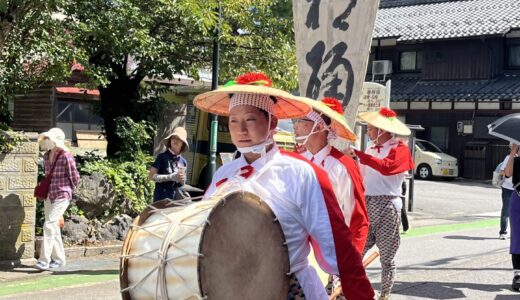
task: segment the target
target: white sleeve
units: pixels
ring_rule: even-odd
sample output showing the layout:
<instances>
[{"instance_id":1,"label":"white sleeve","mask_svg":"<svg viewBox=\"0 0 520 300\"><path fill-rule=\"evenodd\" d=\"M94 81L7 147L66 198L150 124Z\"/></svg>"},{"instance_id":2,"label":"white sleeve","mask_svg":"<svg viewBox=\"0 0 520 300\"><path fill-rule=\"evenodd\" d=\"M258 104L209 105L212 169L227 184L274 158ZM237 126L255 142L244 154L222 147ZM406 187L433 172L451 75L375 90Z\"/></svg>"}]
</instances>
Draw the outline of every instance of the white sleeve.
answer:
<instances>
[{"instance_id":1,"label":"white sleeve","mask_svg":"<svg viewBox=\"0 0 520 300\"><path fill-rule=\"evenodd\" d=\"M334 240L328 212L321 187L312 169L304 174L300 185L299 194L296 195L301 209L305 227L308 233L311 237L313 241L313 247L318 246L320 251L314 251L318 264L323 271L330 274L339 274L337 264Z\"/></svg>"},{"instance_id":2,"label":"white sleeve","mask_svg":"<svg viewBox=\"0 0 520 300\"><path fill-rule=\"evenodd\" d=\"M327 171L328 175L333 187L335 195L337 199L344 216L346 224L350 226L351 217L354 210L355 205L354 190L352 187L352 182L349 173L343 165L338 163L332 168Z\"/></svg>"},{"instance_id":3,"label":"white sleeve","mask_svg":"<svg viewBox=\"0 0 520 300\"><path fill-rule=\"evenodd\" d=\"M500 171L504 171L506 167L507 163L509 159L509 155L507 155L501 165L500 170Z\"/></svg>"}]
</instances>

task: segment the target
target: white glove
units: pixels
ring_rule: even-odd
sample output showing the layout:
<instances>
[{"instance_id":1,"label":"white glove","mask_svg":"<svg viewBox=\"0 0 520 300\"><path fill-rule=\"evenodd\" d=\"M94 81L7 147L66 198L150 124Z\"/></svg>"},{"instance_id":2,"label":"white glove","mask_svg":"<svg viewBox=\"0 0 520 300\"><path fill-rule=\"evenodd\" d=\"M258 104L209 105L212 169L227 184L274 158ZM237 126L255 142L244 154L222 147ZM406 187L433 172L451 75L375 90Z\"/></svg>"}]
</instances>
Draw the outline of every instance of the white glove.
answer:
<instances>
[{"instance_id":1,"label":"white glove","mask_svg":"<svg viewBox=\"0 0 520 300\"><path fill-rule=\"evenodd\" d=\"M176 173L173 173L169 174L154 174L153 179L154 181L158 183L165 182L173 181L177 181L178 174Z\"/></svg>"}]
</instances>

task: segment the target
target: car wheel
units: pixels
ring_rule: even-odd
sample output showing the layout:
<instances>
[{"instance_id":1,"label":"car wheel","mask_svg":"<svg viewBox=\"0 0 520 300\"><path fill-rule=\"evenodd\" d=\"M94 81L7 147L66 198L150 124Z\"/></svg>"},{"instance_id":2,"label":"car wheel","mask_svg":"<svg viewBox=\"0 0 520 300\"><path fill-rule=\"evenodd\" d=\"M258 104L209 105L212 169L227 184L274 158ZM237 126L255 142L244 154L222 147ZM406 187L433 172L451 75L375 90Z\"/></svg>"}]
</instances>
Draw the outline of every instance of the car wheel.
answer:
<instances>
[{"instance_id":1,"label":"car wheel","mask_svg":"<svg viewBox=\"0 0 520 300\"><path fill-rule=\"evenodd\" d=\"M421 164L417 169L417 176L421 179L425 180L433 178L432 177L432 171L430 166L426 164Z\"/></svg>"}]
</instances>

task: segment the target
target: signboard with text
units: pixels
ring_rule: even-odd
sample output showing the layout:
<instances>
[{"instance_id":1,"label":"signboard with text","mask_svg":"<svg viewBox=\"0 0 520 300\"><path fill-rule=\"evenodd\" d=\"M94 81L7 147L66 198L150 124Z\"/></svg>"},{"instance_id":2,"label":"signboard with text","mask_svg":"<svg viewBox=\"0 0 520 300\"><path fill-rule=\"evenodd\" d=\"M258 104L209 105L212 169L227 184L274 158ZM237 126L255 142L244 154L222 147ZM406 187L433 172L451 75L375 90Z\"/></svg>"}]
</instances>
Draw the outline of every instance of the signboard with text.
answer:
<instances>
[{"instance_id":1,"label":"signboard with text","mask_svg":"<svg viewBox=\"0 0 520 300\"><path fill-rule=\"evenodd\" d=\"M363 84L362 91L358 107L358 113L375 111L379 110L379 108L384 106L387 107L389 106L388 99L388 86L385 86L378 83L370 82L364 82Z\"/></svg>"},{"instance_id":2,"label":"signboard with text","mask_svg":"<svg viewBox=\"0 0 520 300\"><path fill-rule=\"evenodd\" d=\"M293 10L294 16L300 95L319 100L324 97L333 97L342 101L348 123L353 126L358 106L358 102L365 77L371 41L379 0L305 0L293 1Z\"/></svg>"}]
</instances>

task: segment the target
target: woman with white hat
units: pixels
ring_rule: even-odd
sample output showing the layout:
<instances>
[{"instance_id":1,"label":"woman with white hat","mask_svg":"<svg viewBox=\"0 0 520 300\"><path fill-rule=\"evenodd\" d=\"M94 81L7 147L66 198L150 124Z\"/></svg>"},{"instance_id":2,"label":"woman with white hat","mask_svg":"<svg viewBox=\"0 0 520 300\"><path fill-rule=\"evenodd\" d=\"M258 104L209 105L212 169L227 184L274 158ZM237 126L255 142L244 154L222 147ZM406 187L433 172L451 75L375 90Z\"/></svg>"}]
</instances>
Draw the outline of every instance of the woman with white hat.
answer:
<instances>
[{"instance_id":1,"label":"woman with white hat","mask_svg":"<svg viewBox=\"0 0 520 300\"><path fill-rule=\"evenodd\" d=\"M409 128L398 119L396 114L393 110L383 107L379 111L362 113L358 117L367 123L367 134L371 141L364 153L353 149L351 155L359 157L360 169L364 179L366 202L370 223L364 254L376 244L379 250L382 268L380 300L389 299L395 276L395 256L400 244L399 228L400 224L400 212L402 204L400 197L401 193L401 186L407 171L415 169L409 148L401 141L395 139L393 135L407 136L411 134Z\"/></svg>"},{"instance_id":2,"label":"woman with white hat","mask_svg":"<svg viewBox=\"0 0 520 300\"><path fill-rule=\"evenodd\" d=\"M42 150L46 151L44 155L44 167L46 176L51 176L51 180L47 197L44 201L45 215L45 222L43 226L44 239L41 247L39 259L35 267L42 270L59 267L66 265L66 259L59 226L58 222L67 208L72 197L72 192L78 183L80 178L73 156L68 150L64 143L65 139L65 134L60 128L53 128L48 131L41 133L38 138L38 142Z\"/></svg>"},{"instance_id":3,"label":"woman with white hat","mask_svg":"<svg viewBox=\"0 0 520 300\"><path fill-rule=\"evenodd\" d=\"M344 219L325 172L311 164L298 154L280 151L273 141L273 136L278 119L287 119L305 116L312 109L293 95L270 87L271 83L270 79L262 73L248 73L237 78L222 88L199 95L194 99L194 103L199 109L215 114L229 117L229 128L232 141L242 155L219 168L205 194L205 198L228 193L235 187L260 195L273 211L280 223L286 239L288 249L292 286L287 299L328 299L328 295L315 270L307 260L311 244L320 267L326 272L332 274L340 274L343 281L345 294L351 299L373 299L373 290L366 276L360 257L351 242L352 237Z\"/></svg>"},{"instance_id":4,"label":"woman with white hat","mask_svg":"<svg viewBox=\"0 0 520 300\"><path fill-rule=\"evenodd\" d=\"M182 127L178 127L173 130L173 132L163 139L163 143L167 149L163 153L159 154L149 171L149 179L155 181L154 202L165 199L175 199L178 189L184 185L186 178L186 173L187 163L186 159L181 155L189 149L187 138L187 131Z\"/></svg>"}]
</instances>

